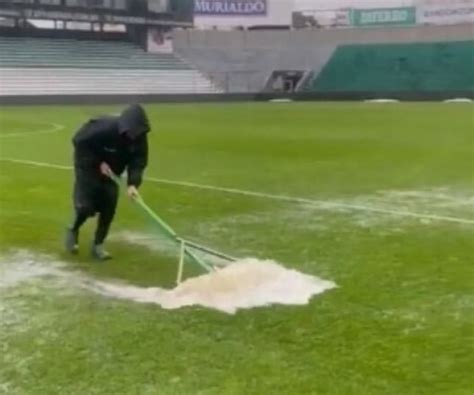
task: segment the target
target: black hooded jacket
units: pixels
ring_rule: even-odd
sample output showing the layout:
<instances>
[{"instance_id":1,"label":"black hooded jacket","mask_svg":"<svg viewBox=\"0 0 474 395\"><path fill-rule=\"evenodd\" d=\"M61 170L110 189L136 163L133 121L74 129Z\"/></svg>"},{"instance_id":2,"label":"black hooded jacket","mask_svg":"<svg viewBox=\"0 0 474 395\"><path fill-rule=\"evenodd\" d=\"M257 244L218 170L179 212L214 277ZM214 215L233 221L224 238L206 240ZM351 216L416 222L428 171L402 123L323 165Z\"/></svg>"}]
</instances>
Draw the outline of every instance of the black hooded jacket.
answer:
<instances>
[{"instance_id":1,"label":"black hooded jacket","mask_svg":"<svg viewBox=\"0 0 474 395\"><path fill-rule=\"evenodd\" d=\"M100 177L100 164L105 161L116 175L121 175L126 168L128 175L128 185L140 186L144 169L147 165L148 157L148 147L147 134L150 130L149 123L145 112L140 105L132 105L127 108L117 117L102 117L88 120L76 134L73 139L73 144L75 149L74 162L76 169L95 178Z\"/></svg>"}]
</instances>

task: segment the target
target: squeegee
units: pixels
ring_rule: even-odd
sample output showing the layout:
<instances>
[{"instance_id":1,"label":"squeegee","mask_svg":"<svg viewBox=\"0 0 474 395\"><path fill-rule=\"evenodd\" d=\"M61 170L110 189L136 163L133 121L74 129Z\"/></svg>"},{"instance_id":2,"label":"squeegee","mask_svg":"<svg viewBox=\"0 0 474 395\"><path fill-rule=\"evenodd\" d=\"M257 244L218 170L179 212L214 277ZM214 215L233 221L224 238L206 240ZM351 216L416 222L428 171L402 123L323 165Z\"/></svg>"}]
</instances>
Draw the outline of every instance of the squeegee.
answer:
<instances>
[{"instance_id":1,"label":"squeegee","mask_svg":"<svg viewBox=\"0 0 474 395\"><path fill-rule=\"evenodd\" d=\"M176 243L180 250L180 254L177 283L181 282L184 261L184 257L187 256L195 263L208 272L216 271L214 266L226 266L226 264L218 263L214 262L210 264L200 257L195 254L191 249L203 252L209 255L220 259L229 262L237 261L237 258L231 256L196 242L185 239L179 236L172 227L163 220L144 200L142 196L139 193L133 200L136 204L159 229L163 233L170 239ZM121 179L115 175L109 176L119 187L121 183Z\"/></svg>"}]
</instances>

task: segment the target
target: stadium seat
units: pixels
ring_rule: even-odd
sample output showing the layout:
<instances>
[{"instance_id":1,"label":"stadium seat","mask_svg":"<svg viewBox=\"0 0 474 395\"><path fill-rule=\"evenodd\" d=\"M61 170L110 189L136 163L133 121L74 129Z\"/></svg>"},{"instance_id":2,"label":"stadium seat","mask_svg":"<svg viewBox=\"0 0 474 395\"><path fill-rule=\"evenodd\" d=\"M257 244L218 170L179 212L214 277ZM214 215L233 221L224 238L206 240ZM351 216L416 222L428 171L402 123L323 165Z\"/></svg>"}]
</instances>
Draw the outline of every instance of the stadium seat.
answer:
<instances>
[{"instance_id":1,"label":"stadium seat","mask_svg":"<svg viewBox=\"0 0 474 395\"><path fill-rule=\"evenodd\" d=\"M352 45L340 46L323 69L305 87L306 91L325 92L332 91L369 92L422 91L474 90L474 41L460 41L456 42L430 43L398 44Z\"/></svg>"},{"instance_id":2,"label":"stadium seat","mask_svg":"<svg viewBox=\"0 0 474 395\"><path fill-rule=\"evenodd\" d=\"M219 91L204 75L174 54L154 54L148 53L132 43L124 42L90 41L59 39L0 37L0 64L2 79L0 86L0 95L45 94L99 94L122 93L126 94L215 93Z\"/></svg>"}]
</instances>

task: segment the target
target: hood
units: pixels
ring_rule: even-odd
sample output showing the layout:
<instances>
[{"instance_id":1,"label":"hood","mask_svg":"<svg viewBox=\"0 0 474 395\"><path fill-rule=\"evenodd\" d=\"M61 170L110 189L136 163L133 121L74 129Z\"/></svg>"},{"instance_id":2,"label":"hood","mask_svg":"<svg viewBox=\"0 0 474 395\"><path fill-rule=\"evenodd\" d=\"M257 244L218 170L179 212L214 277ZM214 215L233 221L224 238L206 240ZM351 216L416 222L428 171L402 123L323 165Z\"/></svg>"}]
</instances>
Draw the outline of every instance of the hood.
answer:
<instances>
[{"instance_id":1,"label":"hood","mask_svg":"<svg viewBox=\"0 0 474 395\"><path fill-rule=\"evenodd\" d=\"M138 104L134 104L126 108L121 114L118 118L119 129L119 133L122 134L124 133L130 137L130 138L135 139L142 135L146 134L150 131L150 127L148 119L146 114L142 106Z\"/></svg>"}]
</instances>

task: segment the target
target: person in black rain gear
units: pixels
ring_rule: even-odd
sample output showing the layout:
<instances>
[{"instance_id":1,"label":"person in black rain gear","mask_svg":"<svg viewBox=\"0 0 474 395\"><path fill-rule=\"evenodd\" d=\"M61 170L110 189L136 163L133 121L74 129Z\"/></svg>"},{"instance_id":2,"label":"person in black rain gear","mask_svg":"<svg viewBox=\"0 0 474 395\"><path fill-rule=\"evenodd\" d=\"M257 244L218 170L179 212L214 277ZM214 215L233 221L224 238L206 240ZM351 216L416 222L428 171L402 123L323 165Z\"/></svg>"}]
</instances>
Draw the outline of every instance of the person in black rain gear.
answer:
<instances>
[{"instance_id":1,"label":"person in black rain gear","mask_svg":"<svg viewBox=\"0 0 474 395\"><path fill-rule=\"evenodd\" d=\"M127 108L117 117L110 116L91 119L83 125L73 138L75 179L73 197L75 212L74 223L68 228L66 238L66 250L73 254L78 253L79 229L87 219L98 214L97 226L91 250L92 257L101 260L106 260L111 258L110 254L102 247L115 214L118 197L118 186L109 176L120 175L127 169L128 196L133 199L138 196L138 189L142 182L143 173L148 161L148 146L147 135L150 130L148 119L144 109L139 105L132 105Z\"/></svg>"}]
</instances>

